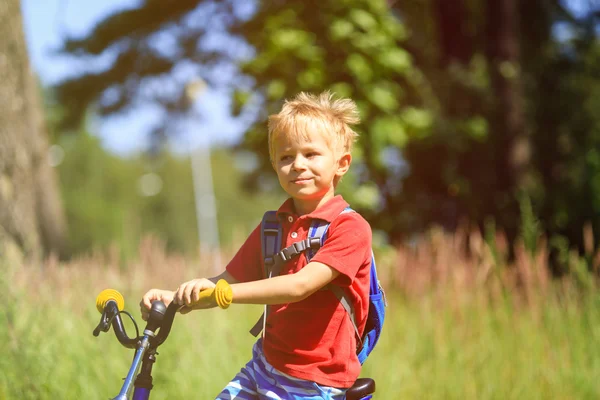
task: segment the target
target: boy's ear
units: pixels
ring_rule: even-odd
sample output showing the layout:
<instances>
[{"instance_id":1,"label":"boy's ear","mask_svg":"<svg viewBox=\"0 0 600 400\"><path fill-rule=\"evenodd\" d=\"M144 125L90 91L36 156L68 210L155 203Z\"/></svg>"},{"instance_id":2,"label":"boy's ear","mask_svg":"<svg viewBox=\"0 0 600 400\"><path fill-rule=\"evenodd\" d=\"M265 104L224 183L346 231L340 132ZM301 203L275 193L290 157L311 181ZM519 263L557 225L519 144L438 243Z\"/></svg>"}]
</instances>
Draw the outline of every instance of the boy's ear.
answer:
<instances>
[{"instance_id":1,"label":"boy's ear","mask_svg":"<svg viewBox=\"0 0 600 400\"><path fill-rule=\"evenodd\" d=\"M348 171L352 161L352 157L350 153L346 152L347 153L342 154L338 161L338 167L336 173L336 175L340 177L344 175Z\"/></svg>"}]
</instances>

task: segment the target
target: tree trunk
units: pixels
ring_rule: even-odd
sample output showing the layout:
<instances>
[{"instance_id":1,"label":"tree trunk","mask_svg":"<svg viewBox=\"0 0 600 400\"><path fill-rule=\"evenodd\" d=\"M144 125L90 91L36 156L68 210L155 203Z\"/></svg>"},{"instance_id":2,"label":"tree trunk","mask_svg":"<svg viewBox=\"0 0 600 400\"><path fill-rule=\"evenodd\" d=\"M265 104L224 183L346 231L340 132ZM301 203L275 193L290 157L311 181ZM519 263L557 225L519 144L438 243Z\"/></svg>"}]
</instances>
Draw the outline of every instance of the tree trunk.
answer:
<instances>
[{"instance_id":1,"label":"tree trunk","mask_svg":"<svg viewBox=\"0 0 600 400\"><path fill-rule=\"evenodd\" d=\"M511 193L514 189L523 188L527 183L527 173L530 167L531 157L531 146L525 120L524 106L525 106L521 76L520 44L518 7L517 0L487 0L488 57L495 101L495 125L498 130L497 172L501 189Z\"/></svg>"},{"instance_id":2,"label":"tree trunk","mask_svg":"<svg viewBox=\"0 0 600 400\"><path fill-rule=\"evenodd\" d=\"M4 240L14 241L26 255L36 257L41 256L44 250L63 254L65 239L65 220L57 188L55 173L47 161L48 142L44 116L38 91L30 69L24 36L20 0L3 0L0 4L0 63L0 81L2 85L0 92L0 225L4 234Z\"/></svg>"},{"instance_id":3,"label":"tree trunk","mask_svg":"<svg viewBox=\"0 0 600 400\"><path fill-rule=\"evenodd\" d=\"M520 56L519 14L516 0L487 0L487 16L486 21L488 37L488 61L493 92L493 104L492 115L493 127L496 131L494 135L493 152L496 178L493 211L499 221L503 221L502 227L511 241L517 237L520 223L519 196L524 193L529 194L531 174L531 140L527 127L524 109L525 104L522 80L522 70Z\"/></svg>"},{"instance_id":4,"label":"tree trunk","mask_svg":"<svg viewBox=\"0 0 600 400\"><path fill-rule=\"evenodd\" d=\"M434 0L434 13L437 26L437 34L440 47L440 62L445 66L453 62L457 62L464 65L468 64L471 59L473 51L471 40L467 31L468 27L469 17L464 5L463 0L455 0L451 1L445 0Z\"/></svg>"}]
</instances>

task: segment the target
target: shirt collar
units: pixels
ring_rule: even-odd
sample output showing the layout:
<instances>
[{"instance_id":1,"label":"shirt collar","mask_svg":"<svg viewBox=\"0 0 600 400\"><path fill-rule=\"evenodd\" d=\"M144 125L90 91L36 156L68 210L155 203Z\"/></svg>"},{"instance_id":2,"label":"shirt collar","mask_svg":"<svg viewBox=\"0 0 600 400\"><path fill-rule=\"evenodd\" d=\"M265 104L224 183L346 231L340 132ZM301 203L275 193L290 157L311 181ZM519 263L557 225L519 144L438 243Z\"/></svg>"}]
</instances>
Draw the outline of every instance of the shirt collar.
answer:
<instances>
[{"instance_id":1,"label":"shirt collar","mask_svg":"<svg viewBox=\"0 0 600 400\"><path fill-rule=\"evenodd\" d=\"M308 214L299 217L299 218L316 219L324 220L331 223L348 205L341 195L336 195L320 207ZM277 217L281 219L288 215L297 216L292 198L288 198L280 207L277 212Z\"/></svg>"}]
</instances>

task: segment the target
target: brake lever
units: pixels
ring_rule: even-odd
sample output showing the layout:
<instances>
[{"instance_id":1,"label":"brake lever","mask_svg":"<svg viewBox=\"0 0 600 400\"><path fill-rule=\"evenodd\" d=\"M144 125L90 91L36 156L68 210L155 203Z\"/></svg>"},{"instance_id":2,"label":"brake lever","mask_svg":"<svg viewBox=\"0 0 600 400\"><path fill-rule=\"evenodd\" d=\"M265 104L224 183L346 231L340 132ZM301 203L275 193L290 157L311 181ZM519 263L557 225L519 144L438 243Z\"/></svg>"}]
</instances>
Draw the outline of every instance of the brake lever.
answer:
<instances>
[{"instance_id":1,"label":"brake lever","mask_svg":"<svg viewBox=\"0 0 600 400\"><path fill-rule=\"evenodd\" d=\"M96 328L94 329L93 334L95 337L99 336L100 332L106 332L110 329L110 325L106 314L106 310L105 312L104 310L101 316L100 321Z\"/></svg>"}]
</instances>

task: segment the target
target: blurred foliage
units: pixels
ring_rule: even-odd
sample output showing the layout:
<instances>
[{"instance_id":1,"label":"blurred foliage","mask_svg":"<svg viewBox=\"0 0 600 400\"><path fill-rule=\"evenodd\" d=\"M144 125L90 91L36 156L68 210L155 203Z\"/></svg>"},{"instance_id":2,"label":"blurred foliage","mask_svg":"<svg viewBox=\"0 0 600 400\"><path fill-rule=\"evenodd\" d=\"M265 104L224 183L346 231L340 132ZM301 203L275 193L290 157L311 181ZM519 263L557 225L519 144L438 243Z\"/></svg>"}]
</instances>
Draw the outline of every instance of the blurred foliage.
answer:
<instances>
[{"instance_id":1,"label":"blurred foliage","mask_svg":"<svg viewBox=\"0 0 600 400\"><path fill-rule=\"evenodd\" d=\"M168 250L193 254L198 251L198 237L190 157L169 153L166 149L153 160L144 155L121 157L107 152L96 137L84 132L78 135L62 135L58 143L65 152L64 160L58 168L62 192L71 234L70 241L72 253L80 253L94 250L105 251L116 244L126 258L137 253L140 240L144 235L151 234L164 240ZM241 241L257 224L266 208L277 208L283 199L283 194L273 193L251 195L241 194L242 173L236 168L231 152L217 148L211 156L217 206L220 241L225 246ZM142 190L142 177L155 173L163 184L158 193L150 196Z\"/></svg>"},{"instance_id":2,"label":"blurred foliage","mask_svg":"<svg viewBox=\"0 0 600 400\"><path fill-rule=\"evenodd\" d=\"M521 218L520 197L530 196L534 213L541 217L548 234L566 234L573 243L582 244L581 228L586 220L593 220L598 233L600 224L594 217L600 210L592 203L599 193L592 191L597 170L588 161L600 145L594 133L597 129L598 114L580 106L593 101L593 91L583 89L598 86L597 37L581 34L581 27L591 22L574 18L559 2L480 1L476 2L412 1L395 2L390 10L384 1L319 2L319 18L310 18L316 11L302 2L264 4L250 20L234 29L258 51L241 69L256 82L251 89L264 94L265 112L241 145L263 155L263 171L268 170L264 131L264 116L279 109L282 99L302 90L315 92L327 87L358 102L363 120L355 176L349 195L375 226L397 240L436 223L454 230L463 216L482 223L491 215L512 239L518 235ZM559 23L574 36L572 40L554 37L553 26ZM274 39L282 32L296 39L283 45ZM585 146L567 150L561 141L584 142ZM525 160L515 167L513 160L525 152ZM562 215L563 226L551 222ZM318 76L319 80L305 80L305 75ZM514 55L502 46L515 47ZM547 74L552 81L537 80Z\"/></svg>"},{"instance_id":3,"label":"blurred foliage","mask_svg":"<svg viewBox=\"0 0 600 400\"><path fill-rule=\"evenodd\" d=\"M399 208L394 201L402 192L402 179L408 170L402 153L408 142L426 140L431 137L437 103L428 94L428 84L403 45L408 35L405 25L393 15L383 1L328 1L312 6L302 2L290 2L264 5L251 19L237 27L233 32L245 38L257 51L256 56L242 65L242 72L251 77L255 83L251 90L263 93L264 108L258 123L248 131L241 146L261 155L260 172L269 169L264 120L267 114L278 112L284 98L288 98L300 91L319 92L328 88L338 95L354 99L358 104L363 122L359 129L360 138L354 156L353 165L340 190L376 227L392 235L397 235L397 229L407 230L410 217L409 209ZM316 11L314 7L318 8L319 18L312 18Z\"/></svg>"},{"instance_id":4,"label":"blurred foliage","mask_svg":"<svg viewBox=\"0 0 600 400\"><path fill-rule=\"evenodd\" d=\"M512 238L519 235L523 194L531 201L531 213L539 217L540 229L551 235L560 235L581 248L583 222L591 220L595 232L600 232L600 152L599 80L600 74L597 10L590 7L574 15L565 0L482 0L472 1L416 0L393 2L377 0L250 2L188 0L167 6L158 0L147 0L135 8L118 12L102 20L88 36L66 40L63 50L71 55L86 56L112 54L115 60L106 71L75 76L56 87L59 101L66 105L65 127L77 125L90 105L101 115L124 111L140 102L158 102L167 111L165 121L176 120L187 108L183 89L190 76L200 75L212 85L231 90L234 114L260 108L254 125L246 132L240 147L259 155L259 167L248 174L244 186L255 190L272 186L266 146L265 117L279 109L283 100L301 91L319 92L328 89L357 101L363 121L350 175L343 180L341 192L366 216L375 228L387 233L391 241L399 241L436 223L453 230L464 217L482 224L491 219ZM238 69L223 81L223 66L235 65ZM181 71L186 68L193 72L186 77ZM158 37L170 44L160 47Z\"/></svg>"}]
</instances>

